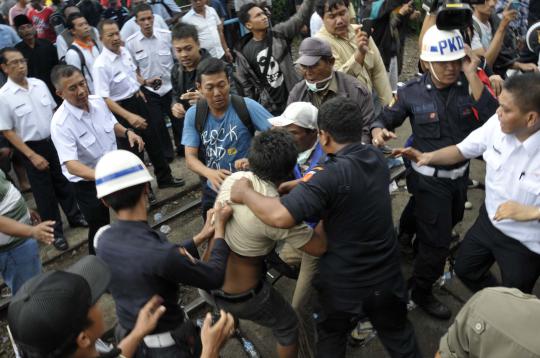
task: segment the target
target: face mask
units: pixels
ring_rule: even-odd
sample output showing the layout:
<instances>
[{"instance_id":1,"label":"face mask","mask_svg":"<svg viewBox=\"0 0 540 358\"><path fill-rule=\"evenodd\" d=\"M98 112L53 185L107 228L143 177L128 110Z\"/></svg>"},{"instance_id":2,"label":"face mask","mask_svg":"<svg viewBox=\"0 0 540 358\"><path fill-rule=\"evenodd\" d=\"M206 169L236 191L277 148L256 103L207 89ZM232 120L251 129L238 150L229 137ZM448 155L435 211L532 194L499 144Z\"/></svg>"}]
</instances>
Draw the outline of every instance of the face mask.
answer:
<instances>
[{"instance_id":1,"label":"face mask","mask_svg":"<svg viewBox=\"0 0 540 358\"><path fill-rule=\"evenodd\" d=\"M306 80L305 80L307 88L311 91L314 92L318 92L326 90L329 86L331 78L332 80L332 75L329 76L329 77L320 81L313 83L309 82ZM326 81L326 83L323 87L319 88L318 88L317 84L320 84L325 83Z\"/></svg>"},{"instance_id":2,"label":"face mask","mask_svg":"<svg viewBox=\"0 0 540 358\"><path fill-rule=\"evenodd\" d=\"M317 142L316 142L313 147L303 152L299 153L298 157L297 158L297 164L301 166L305 164L310 157L316 146Z\"/></svg>"}]
</instances>

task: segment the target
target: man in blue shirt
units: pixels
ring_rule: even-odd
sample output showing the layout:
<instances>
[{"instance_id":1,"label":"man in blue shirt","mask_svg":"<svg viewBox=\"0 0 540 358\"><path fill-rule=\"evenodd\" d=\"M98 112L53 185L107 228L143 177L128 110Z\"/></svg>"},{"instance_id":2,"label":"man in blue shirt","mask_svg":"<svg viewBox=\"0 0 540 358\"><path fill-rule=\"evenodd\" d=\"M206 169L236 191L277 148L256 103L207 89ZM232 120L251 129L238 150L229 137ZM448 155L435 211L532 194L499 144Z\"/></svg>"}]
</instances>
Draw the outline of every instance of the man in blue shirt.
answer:
<instances>
[{"instance_id":1,"label":"man in blue shirt","mask_svg":"<svg viewBox=\"0 0 540 358\"><path fill-rule=\"evenodd\" d=\"M13 47L22 40L20 38L17 34L13 28L7 25L1 24L0 25L0 48L11 47Z\"/></svg>"},{"instance_id":2,"label":"man in blue shirt","mask_svg":"<svg viewBox=\"0 0 540 358\"><path fill-rule=\"evenodd\" d=\"M254 130L263 131L270 128L268 120L272 115L258 103L248 98L241 99L239 107L235 106L229 92L230 86L223 62L214 58L210 58L201 62L198 67L196 80L197 88L204 99L199 100L196 106L191 107L186 113L182 138L182 143L185 147L185 155L188 168L202 177L206 178L207 182L203 189L202 206L203 219L206 217L206 211L213 207L216 195L222 183L234 170L234 163L237 159L246 158ZM197 123L197 110L206 110L207 114L199 129ZM250 118L247 124L239 114L240 107L244 107Z\"/></svg>"}]
</instances>

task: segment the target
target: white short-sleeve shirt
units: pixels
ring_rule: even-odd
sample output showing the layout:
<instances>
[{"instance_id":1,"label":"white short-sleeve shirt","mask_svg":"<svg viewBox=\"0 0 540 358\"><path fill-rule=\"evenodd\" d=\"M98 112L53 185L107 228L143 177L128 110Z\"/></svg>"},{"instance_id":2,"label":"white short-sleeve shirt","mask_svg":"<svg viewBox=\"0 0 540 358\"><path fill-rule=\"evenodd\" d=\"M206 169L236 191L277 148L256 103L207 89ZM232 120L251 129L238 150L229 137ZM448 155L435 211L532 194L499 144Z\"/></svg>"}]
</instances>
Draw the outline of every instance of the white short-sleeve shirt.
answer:
<instances>
[{"instance_id":1,"label":"white short-sleeve shirt","mask_svg":"<svg viewBox=\"0 0 540 358\"><path fill-rule=\"evenodd\" d=\"M135 22L135 17L131 17L129 20L124 23L120 32L121 38L125 41L129 37L140 30L139 25ZM157 28L168 30L168 26L161 16L157 14L154 14L154 30Z\"/></svg>"},{"instance_id":2,"label":"white short-sleeve shirt","mask_svg":"<svg viewBox=\"0 0 540 358\"><path fill-rule=\"evenodd\" d=\"M51 137L58 153L64 176L71 182L77 182L84 179L69 173L65 164L67 161L76 160L91 168L95 168L98 161L104 154L117 149L116 139L114 131L114 127L117 122L114 116L108 108L105 102L100 96L89 95L89 113L72 105L65 100L53 116L51 124Z\"/></svg>"},{"instance_id":3,"label":"white short-sleeve shirt","mask_svg":"<svg viewBox=\"0 0 540 358\"><path fill-rule=\"evenodd\" d=\"M481 127L474 131L457 146L464 157L469 158L475 158L482 154L486 164L486 176L485 180L486 192L485 204L489 218L494 226L506 235L519 241L534 252L540 254L540 221L519 222L510 220L495 221L493 218L498 207L506 201L512 200L524 205L540 207L540 131L538 131L523 142L519 141L514 135L502 133L498 117L496 113Z\"/></svg>"},{"instance_id":4,"label":"white short-sleeve shirt","mask_svg":"<svg viewBox=\"0 0 540 358\"><path fill-rule=\"evenodd\" d=\"M90 93L94 94L94 88L92 72L94 60L98 57L100 53L98 48L95 44L91 49L91 50L83 48L77 44L73 43L74 46L78 47L81 51L84 57L85 63L85 67L86 68L82 69L81 60L79 55L76 51L72 49L68 49L65 56L65 62L78 68L82 71L85 77Z\"/></svg>"},{"instance_id":5,"label":"white short-sleeve shirt","mask_svg":"<svg viewBox=\"0 0 540 358\"><path fill-rule=\"evenodd\" d=\"M154 29L152 36L148 38L144 36L140 30L127 39L125 45L130 53L142 76L145 79L156 77L160 77L162 81L162 85L158 90L154 90L152 87L146 86L147 89L161 96L165 95L172 89L171 78L171 70L173 66L172 39L170 30Z\"/></svg>"},{"instance_id":6,"label":"white short-sleeve shirt","mask_svg":"<svg viewBox=\"0 0 540 358\"><path fill-rule=\"evenodd\" d=\"M9 78L6 83L0 90L0 130L14 130L23 142L42 140L50 137L50 124L56 104L44 81L34 78L28 78L28 89L23 88L12 81Z\"/></svg>"},{"instance_id":7,"label":"white short-sleeve shirt","mask_svg":"<svg viewBox=\"0 0 540 358\"><path fill-rule=\"evenodd\" d=\"M151 0L147 2L152 8L152 12L159 15L166 21L172 18L168 11L172 12L173 15L181 11L179 7L174 0Z\"/></svg>"},{"instance_id":8,"label":"white short-sleeve shirt","mask_svg":"<svg viewBox=\"0 0 540 358\"><path fill-rule=\"evenodd\" d=\"M138 91L140 86L136 76L136 66L131 57L130 53L124 47L120 47L120 54L116 54L105 48L102 52L96 59L93 66L94 94L104 98L109 98L116 102L133 96Z\"/></svg>"},{"instance_id":9,"label":"white short-sleeve shirt","mask_svg":"<svg viewBox=\"0 0 540 358\"><path fill-rule=\"evenodd\" d=\"M205 5L205 16L197 13L192 9L182 17L182 22L194 25L197 29L200 46L208 51L212 57L220 59L224 56L224 51L221 42L218 28L221 24L221 20L214 8Z\"/></svg>"}]
</instances>

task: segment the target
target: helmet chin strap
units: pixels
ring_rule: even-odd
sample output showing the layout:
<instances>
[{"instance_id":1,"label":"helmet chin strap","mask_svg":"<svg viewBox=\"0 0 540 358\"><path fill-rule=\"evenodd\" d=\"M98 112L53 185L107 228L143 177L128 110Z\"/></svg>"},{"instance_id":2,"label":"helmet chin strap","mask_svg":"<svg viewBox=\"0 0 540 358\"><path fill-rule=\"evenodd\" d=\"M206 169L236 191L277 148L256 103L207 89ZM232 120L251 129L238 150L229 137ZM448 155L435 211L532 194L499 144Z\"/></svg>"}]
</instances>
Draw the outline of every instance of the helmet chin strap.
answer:
<instances>
[{"instance_id":1,"label":"helmet chin strap","mask_svg":"<svg viewBox=\"0 0 540 358\"><path fill-rule=\"evenodd\" d=\"M432 62L428 62L429 66L430 67L432 76L434 76L437 81L440 82L441 82L441 81L434 70L433 65L432 67Z\"/></svg>"}]
</instances>

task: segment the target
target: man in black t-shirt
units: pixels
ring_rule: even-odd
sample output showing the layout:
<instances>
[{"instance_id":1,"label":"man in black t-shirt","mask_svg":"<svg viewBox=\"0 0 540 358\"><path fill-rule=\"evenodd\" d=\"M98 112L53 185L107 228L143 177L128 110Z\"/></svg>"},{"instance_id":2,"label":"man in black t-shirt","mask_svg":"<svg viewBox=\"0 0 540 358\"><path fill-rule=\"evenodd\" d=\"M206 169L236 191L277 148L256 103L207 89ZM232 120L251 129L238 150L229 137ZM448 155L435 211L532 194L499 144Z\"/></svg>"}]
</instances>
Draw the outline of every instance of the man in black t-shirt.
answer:
<instances>
[{"instance_id":1,"label":"man in black t-shirt","mask_svg":"<svg viewBox=\"0 0 540 358\"><path fill-rule=\"evenodd\" d=\"M359 105L350 99L337 97L326 102L320 107L318 120L319 141L328 158L323 166L317 167L304 176L303 182L286 195L280 198L264 197L253 190L250 181L243 179L236 182L231 189L231 200L248 206L254 214L266 224L286 229L310 217L321 217L328 240L328 250L319 262L319 276L314 279L313 285L317 291L320 304L319 318L317 326L319 340L317 345L318 357L345 357L347 335L356 324L361 315L367 316L377 331L384 346L393 357L420 357L413 329L407 319L407 295L404 280L400 270L397 243L393 229L390 199L388 188L390 175L383 155L372 146L361 144L363 121L358 119Z\"/></svg>"}]
</instances>

